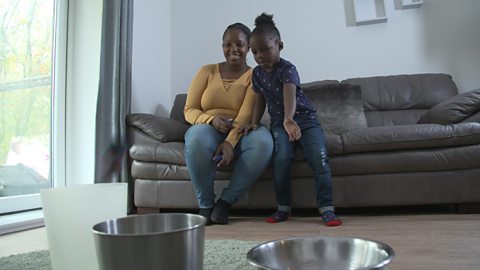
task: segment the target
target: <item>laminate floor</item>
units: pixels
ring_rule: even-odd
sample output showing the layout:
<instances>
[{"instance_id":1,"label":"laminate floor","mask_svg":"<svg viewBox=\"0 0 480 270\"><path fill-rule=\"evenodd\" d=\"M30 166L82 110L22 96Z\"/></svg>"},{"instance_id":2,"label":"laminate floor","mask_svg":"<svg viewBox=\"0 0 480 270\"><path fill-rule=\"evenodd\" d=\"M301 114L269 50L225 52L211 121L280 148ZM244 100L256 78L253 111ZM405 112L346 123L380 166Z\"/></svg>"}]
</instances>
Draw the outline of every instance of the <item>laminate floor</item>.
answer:
<instances>
[{"instance_id":1,"label":"laminate floor","mask_svg":"<svg viewBox=\"0 0 480 270\"><path fill-rule=\"evenodd\" d=\"M229 225L215 225L206 227L206 239L224 239L253 240L263 242L279 239L306 236L338 236L366 238L383 242L391 246L397 254L387 269L392 270L440 270L444 269L469 270L480 269L480 214L458 214L448 209L384 208L372 209L338 210L345 225L337 227L325 227L319 217L313 211L296 211L288 222L274 224L264 223L264 217L270 212L232 211ZM42 249L48 249L45 227L0 236L0 257Z\"/></svg>"}]
</instances>

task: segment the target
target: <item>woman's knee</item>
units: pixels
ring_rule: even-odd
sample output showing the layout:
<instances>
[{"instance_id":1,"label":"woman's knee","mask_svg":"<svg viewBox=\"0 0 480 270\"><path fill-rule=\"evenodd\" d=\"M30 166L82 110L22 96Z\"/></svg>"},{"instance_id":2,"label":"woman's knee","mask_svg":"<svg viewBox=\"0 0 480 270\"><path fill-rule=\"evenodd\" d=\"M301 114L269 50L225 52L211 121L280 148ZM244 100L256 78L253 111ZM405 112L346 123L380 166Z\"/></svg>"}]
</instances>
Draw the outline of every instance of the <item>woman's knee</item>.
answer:
<instances>
[{"instance_id":1,"label":"woman's knee","mask_svg":"<svg viewBox=\"0 0 480 270\"><path fill-rule=\"evenodd\" d=\"M190 127L187 131L185 135L185 150L195 151L213 148L214 151L218 142L218 135L216 131L212 126L204 124L198 124Z\"/></svg>"},{"instance_id":2,"label":"woman's knee","mask_svg":"<svg viewBox=\"0 0 480 270\"><path fill-rule=\"evenodd\" d=\"M244 142L249 149L253 149L255 151L266 155L267 156L271 156L273 149L274 144L273 143L273 139L270 132L267 128L263 127L261 127L256 130L252 131L247 135L243 139L246 141Z\"/></svg>"}]
</instances>

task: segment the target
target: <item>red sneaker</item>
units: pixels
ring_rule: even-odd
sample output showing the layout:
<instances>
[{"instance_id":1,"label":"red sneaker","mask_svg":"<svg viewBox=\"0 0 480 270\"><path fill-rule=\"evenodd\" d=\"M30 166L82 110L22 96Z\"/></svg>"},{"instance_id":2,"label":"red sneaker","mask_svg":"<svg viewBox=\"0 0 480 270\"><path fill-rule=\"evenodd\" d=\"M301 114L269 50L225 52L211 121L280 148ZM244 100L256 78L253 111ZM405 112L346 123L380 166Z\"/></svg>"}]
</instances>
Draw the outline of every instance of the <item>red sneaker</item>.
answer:
<instances>
[{"instance_id":1,"label":"red sneaker","mask_svg":"<svg viewBox=\"0 0 480 270\"><path fill-rule=\"evenodd\" d=\"M277 210L276 212L266 218L265 221L269 223L276 223L286 221L289 217L290 213L283 211L281 211Z\"/></svg>"},{"instance_id":2,"label":"red sneaker","mask_svg":"<svg viewBox=\"0 0 480 270\"><path fill-rule=\"evenodd\" d=\"M333 211L327 211L321 214L324 222L326 225L327 226L338 226L342 225L342 221L337 217Z\"/></svg>"}]
</instances>

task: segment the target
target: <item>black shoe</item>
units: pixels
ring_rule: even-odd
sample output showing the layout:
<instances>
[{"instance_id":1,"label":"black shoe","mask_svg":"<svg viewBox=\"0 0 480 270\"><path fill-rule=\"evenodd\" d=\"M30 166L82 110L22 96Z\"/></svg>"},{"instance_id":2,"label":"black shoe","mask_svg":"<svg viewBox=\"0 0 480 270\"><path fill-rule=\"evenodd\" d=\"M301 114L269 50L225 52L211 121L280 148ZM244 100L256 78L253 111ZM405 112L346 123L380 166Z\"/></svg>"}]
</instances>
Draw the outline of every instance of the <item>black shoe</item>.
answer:
<instances>
[{"instance_id":1,"label":"black shoe","mask_svg":"<svg viewBox=\"0 0 480 270\"><path fill-rule=\"evenodd\" d=\"M223 225L228 224L229 209L231 205L225 201L221 199L219 199L216 203L216 204L210 216L211 221L216 224L221 224Z\"/></svg>"},{"instance_id":2,"label":"black shoe","mask_svg":"<svg viewBox=\"0 0 480 270\"><path fill-rule=\"evenodd\" d=\"M210 218L213 208L200 208L199 212L198 214L202 216L206 219L206 226L212 225L212 222Z\"/></svg>"}]
</instances>

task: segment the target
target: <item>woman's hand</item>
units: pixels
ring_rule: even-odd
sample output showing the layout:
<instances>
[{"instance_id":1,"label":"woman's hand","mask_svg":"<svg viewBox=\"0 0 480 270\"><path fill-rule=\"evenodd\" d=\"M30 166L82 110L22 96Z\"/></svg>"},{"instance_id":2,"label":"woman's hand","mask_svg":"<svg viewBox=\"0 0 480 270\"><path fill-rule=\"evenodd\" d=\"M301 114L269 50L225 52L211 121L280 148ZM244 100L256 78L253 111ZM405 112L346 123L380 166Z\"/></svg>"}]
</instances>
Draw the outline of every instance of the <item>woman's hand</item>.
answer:
<instances>
[{"instance_id":1,"label":"woman's hand","mask_svg":"<svg viewBox=\"0 0 480 270\"><path fill-rule=\"evenodd\" d=\"M217 155L222 154L223 154L223 156L221 160L217 163L217 167L220 167L229 165L233 159L234 158L233 149L232 145L229 142L225 141L216 147L218 148L216 149L213 158L212 156L213 161Z\"/></svg>"},{"instance_id":2,"label":"woman's hand","mask_svg":"<svg viewBox=\"0 0 480 270\"><path fill-rule=\"evenodd\" d=\"M296 122L292 119L285 119L283 123L285 129L289 137L289 141L293 142L294 141L299 140L301 136L301 130Z\"/></svg>"},{"instance_id":3,"label":"woman's hand","mask_svg":"<svg viewBox=\"0 0 480 270\"><path fill-rule=\"evenodd\" d=\"M214 128L223 133L229 133L233 126L233 119L226 116L215 116L211 122L211 124Z\"/></svg>"},{"instance_id":4,"label":"woman's hand","mask_svg":"<svg viewBox=\"0 0 480 270\"><path fill-rule=\"evenodd\" d=\"M247 124L247 125L239 127L239 135L243 133L243 135L245 135L250 131L255 130L259 127L258 126L257 124Z\"/></svg>"}]
</instances>

